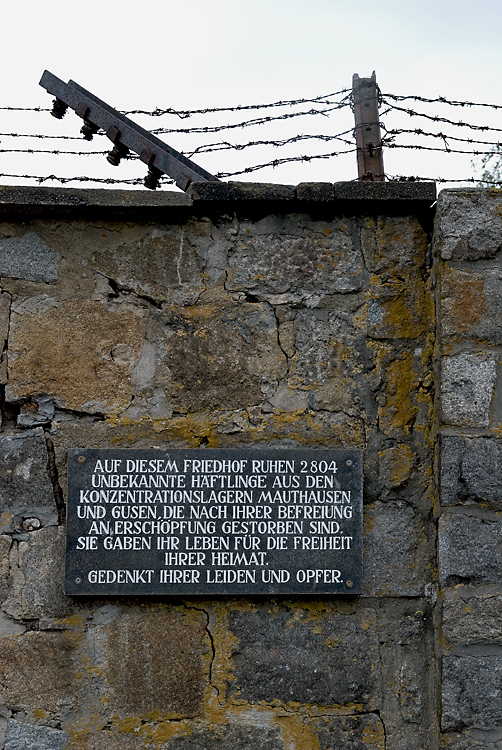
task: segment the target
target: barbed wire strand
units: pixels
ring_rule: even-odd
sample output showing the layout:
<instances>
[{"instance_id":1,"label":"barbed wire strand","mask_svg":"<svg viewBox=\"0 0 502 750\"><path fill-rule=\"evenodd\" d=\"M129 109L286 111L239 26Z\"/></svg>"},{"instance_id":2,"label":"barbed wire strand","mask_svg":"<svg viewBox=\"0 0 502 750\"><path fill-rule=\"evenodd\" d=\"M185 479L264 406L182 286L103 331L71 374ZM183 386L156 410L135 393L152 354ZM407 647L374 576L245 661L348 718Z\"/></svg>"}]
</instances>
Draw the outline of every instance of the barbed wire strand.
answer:
<instances>
[{"instance_id":1,"label":"barbed wire strand","mask_svg":"<svg viewBox=\"0 0 502 750\"><path fill-rule=\"evenodd\" d=\"M386 128L384 123L380 122L380 126L386 133L392 137L403 134L413 134L428 137L439 138L445 140L453 140L458 142L462 142L496 146L497 147L502 147L502 141L492 141L478 140L471 138L464 138L440 132L436 133L431 133L420 128L412 129L396 128L390 129Z\"/></svg>"},{"instance_id":2,"label":"barbed wire strand","mask_svg":"<svg viewBox=\"0 0 502 750\"><path fill-rule=\"evenodd\" d=\"M216 175L219 178L230 177L242 174L245 174L260 170L269 167L273 167L274 168L283 164L301 161L302 162L308 162L319 159L325 159L338 156L349 153L355 153L357 149L353 148L348 150L316 155L305 155L275 159L263 164L254 165L235 172L221 172Z\"/></svg>"},{"instance_id":3,"label":"barbed wire strand","mask_svg":"<svg viewBox=\"0 0 502 750\"><path fill-rule=\"evenodd\" d=\"M407 114L411 117L415 116L424 118L436 122L443 122L458 127L464 127L476 130L492 132L502 132L502 128L491 127L487 125L476 125L460 121L455 121L442 117L429 115L425 113L417 112L411 109L397 106L385 101L383 102L391 108L389 109L403 112Z\"/></svg>"},{"instance_id":4,"label":"barbed wire strand","mask_svg":"<svg viewBox=\"0 0 502 750\"><path fill-rule=\"evenodd\" d=\"M252 110L266 109L312 103L322 103L326 105L332 104L331 98L342 94L347 93L351 96L352 89L345 88L336 92L311 98L302 98L294 100L281 100L276 102L265 104L242 105L208 108L189 110L177 110L173 108L162 109L158 107L152 111L138 109L134 110L122 110L121 113L127 115L138 114L152 116L174 115L184 119L194 115L201 115L223 112L234 112Z\"/></svg>"},{"instance_id":5,"label":"barbed wire strand","mask_svg":"<svg viewBox=\"0 0 502 750\"><path fill-rule=\"evenodd\" d=\"M53 180L65 184L69 182L92 182L108 184L130 184L139 185L144 183L143 178L120 179L114 178L99 178L84 176L64 177L53 175L40 176L40 175L0 173L0 178L6 177L20 179L32 179L41 183ZM164 184L174 184L174 180L166 177L163 181Z\"/></svg>"},{"instance_id":6,"label":"barbed wire strand","mask_svg":"<svg viewBox=\"0 0 502 750\"><path fill-rule=\"evenodd\" d=\"M469 101L449 100L444 97L440 96L436 98L428 98L416 95L397 95L386 93L381 96L398 101L412 100L427 103L439 103L451 106L470 107L482 107L496 109L494 110L502 109L502 105L499 105L487 103L482 103Z\"/></svg>"}]
</instances>

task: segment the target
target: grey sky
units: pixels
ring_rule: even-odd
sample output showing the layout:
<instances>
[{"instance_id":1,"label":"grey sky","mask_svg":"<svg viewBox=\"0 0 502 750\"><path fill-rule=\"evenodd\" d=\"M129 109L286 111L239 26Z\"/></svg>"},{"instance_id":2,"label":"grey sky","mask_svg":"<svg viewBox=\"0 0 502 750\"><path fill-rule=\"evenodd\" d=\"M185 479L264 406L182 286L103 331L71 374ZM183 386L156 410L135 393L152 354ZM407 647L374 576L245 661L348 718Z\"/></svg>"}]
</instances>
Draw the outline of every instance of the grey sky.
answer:
<instances>
[{"instance_id":1,"label":"grey sky","mask_svg":"<svg viewBox=\"0 0 502 750\"><path fill-rule=\"evenodd\" d=\"M498 0L471 2L447 0L413 2L393 0L347 2L323 0L199 0L180 2L147 0L129 5L106 1L77 3L47 0L43 3L30 1L2 8L3 37L0 55L3 70L0 106L49 106L50 98L37 84L45 67L64 80L72 78L118 109L163 107L188 108L254 103L324 94L350 86L354 71L363 76L375 71L382 91L502 103L500 76L500 29L502 25L502 3ZM113 170L102 157L72 157L1 155L0 172L43 174L93 174L103 176L143 176L143 167L133 163ZM470 158L394 150L384 155L387 172L465 177L471 173ZM357 175L353 154L330 161L294 165L257 172L248 179L287 182L317 179L352 179ZM1 132L41 132L78 135L79 123L73 114L58 123L47 114L1 113ZM337 133L353 122L348 109L316 125L305 117L266 132L264 127L240 136L251 139L315 132ZM282 154L251 149L236 162L228 151L197 158L201 166L213 171L231 171L235 165L261 163ZM446 116L502 127L502 112L450 109ZM386 116L387 126L416 127L420 124L396 113ZM21 147L20 139L1 138L1 148ZM163 137L177 149L186 149L183 137ZM151 119L140 123L151 128L169 124ZM58 142L57 147L81 148L80 142ZM295 153L309 153L309 145L297 144ZM104 139L95 139L93 150L105 147ZM3 184L29 181L3 178ZM331 143L317 151L335 150ZM48 148L47 141L34 144Z\"/></svg>"}]
</instances>

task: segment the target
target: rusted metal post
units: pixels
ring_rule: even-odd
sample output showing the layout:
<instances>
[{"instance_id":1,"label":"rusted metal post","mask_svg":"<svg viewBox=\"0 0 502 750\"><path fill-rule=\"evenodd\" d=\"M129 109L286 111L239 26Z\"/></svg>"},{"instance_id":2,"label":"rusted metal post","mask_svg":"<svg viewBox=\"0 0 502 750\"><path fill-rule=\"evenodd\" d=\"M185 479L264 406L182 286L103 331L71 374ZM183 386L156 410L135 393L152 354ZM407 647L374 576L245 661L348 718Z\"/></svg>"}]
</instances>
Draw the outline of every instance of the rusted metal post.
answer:
<instances>
[{"instance_id":1,"label":"rusted metal post","mask_svg":"<svg viewBox=\"0 0 502 750\"><path fill-rule=\"evenodd\" d=\"M358 74L353 74L353 97L358 170L358 180L384 181L385 177L384 172L381 136L378 111L378 90L375 71L370 78L359 78Z\"/></svg>"}]
</instances>

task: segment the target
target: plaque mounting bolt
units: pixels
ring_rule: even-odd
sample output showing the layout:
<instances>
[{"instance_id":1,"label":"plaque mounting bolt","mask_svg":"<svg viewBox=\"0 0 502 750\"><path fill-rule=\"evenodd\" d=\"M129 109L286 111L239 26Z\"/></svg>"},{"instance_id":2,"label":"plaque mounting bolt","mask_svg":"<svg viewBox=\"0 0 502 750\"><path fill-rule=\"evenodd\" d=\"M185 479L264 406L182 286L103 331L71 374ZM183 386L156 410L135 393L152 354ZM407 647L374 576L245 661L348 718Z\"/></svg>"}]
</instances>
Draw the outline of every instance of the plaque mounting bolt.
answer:
<instances>
[{"instance_id":1,"label":"plaque mounting bolt","mask_svg":"<svg viewBox=\"0 0 502 750\"><path fill-rule=\"evenodd\" d=\"M77 577L76 576L75 581L76 584L80 584L82 582L82 578L81 577Z\"/></svg>"},{"instance_id":2,"label":"plaque mounting bolt","mask_svg":"<svg viewBox=\"0 0 502 750\"><path fill-rule=\"evenodd\" d=\"M346 583L347 587L351 588L353 586L353 582L351 580L347 580Z\"/></svg>"},{"instance_id":3,"label":"plaque mounting bolt","mask_svg":"<svg viewBox=\"0 0 502 750\"><path fill-rule=\"evenodd\" d=\"M86 459L85 456L82 455L78 457L78 461L81 463L85 462Z\"/></svg>"},{"instance_id":4,"label":"plaque mounting bolt","mask_svg":"<svg viewBox=\"0 0 502 750\"><path fill-rule=\"evenodd\" d=\"M352 467L353 461L349 459L346 461L346 465L350 467L351 465Z\"/></svg>"}]
</instances>

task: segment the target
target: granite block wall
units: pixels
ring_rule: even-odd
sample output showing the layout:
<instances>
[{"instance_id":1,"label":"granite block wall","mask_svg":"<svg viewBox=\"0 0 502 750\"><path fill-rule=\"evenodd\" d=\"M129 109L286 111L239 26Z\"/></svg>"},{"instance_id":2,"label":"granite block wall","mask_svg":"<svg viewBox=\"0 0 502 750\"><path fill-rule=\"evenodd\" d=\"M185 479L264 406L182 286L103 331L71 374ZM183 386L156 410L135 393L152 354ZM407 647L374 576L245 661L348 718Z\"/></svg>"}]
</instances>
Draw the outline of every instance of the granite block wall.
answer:
<instances>
[{"instance_id":1,"label":"granite block wall","mask_svg":"<svg viewBox=\"0 0 502 750\"><path fill-rule=\"evenodd\" d=\"M500 190L447 190L439 195L435 229L435 245L440 267L440 284L438 288L438 352L440 359L440 402L438 440L440 467L440 497L438 537L439 577L441 592L442 623L438 630L438 640L441 657L441 728L445 746L455 748L502 748L502 635L501 631L502 557L502 486L500 472L502 452L502 383L501 379L502 349L502 274L500 263L502 244L502 195Z\"/></svg>"},{"instance_id":2,"label":"granite block wall","mask_svg":"<svg viewBox=\"0 0 502 750\"><path fill-rule=\"evenodd\" d=\"M438 747L439 724L449 744L494 740L499 726L500 634L500 540L497 483L487 466L498 459L498 348L496 251L497 198L481 193L482 221L468 194L443 193L438 207L441 268L432 244L434 185L353 184L280 186L229 184L193 186L191 196L111 191L0 189L0 370L2 418L0 437L0 749L5 750L169 750L232 748L278 750L415 750ZM299 598L70 598L63 591L67 450L76 447L163 447L203 449L207 447L356 447L364 450L364 592L362 596ZM441 435L442 502L437 492L437 432ZM439 353L443 356L441 400L437 394ZM442 340L437 341L436 303L440 305ZM454 274L459 274L466 291L458 297ZM468 222L470 235L457 231L457 222ZM438 599L438 519L441 593ZM479 296L486 307L477 317Z\"/></svg>"}]
</instances>

